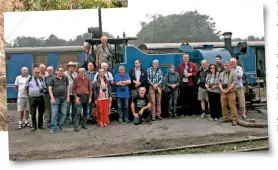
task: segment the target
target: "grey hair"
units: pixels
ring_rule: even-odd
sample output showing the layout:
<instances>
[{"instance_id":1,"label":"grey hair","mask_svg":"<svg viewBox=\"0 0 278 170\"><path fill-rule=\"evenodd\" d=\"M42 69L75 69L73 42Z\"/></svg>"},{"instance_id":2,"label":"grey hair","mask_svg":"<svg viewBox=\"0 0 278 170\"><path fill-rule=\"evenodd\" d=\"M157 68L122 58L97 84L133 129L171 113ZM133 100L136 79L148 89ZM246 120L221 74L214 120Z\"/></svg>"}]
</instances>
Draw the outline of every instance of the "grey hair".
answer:
<instances>
[{"instance_id":1,"label":"grey hair","mask_svg":"<svg viewBox=\"0 0 278 170\"><path fill-rule=\"evenodd\" d=\"M104 62L102 62L101 65L102 67L104 64L107 65L108 68L108 63Z\"/></svg>"},{"instance_id":2,"label":"grey hair","mask_svg":"<svg viewBox=\"0 0 278 170\"><path fill-rule=\"evenodd\" d=\"M22 66L21 71L24 69L26 69L28 72L28 68L27 67L23 67Z\"/></svg>"},{"instance_id":3,"label":"grey hair","mask_svg":"<svg viewBox=\"0 0 278 170\"><path fill-rule=\"evenodd\" d=\"M233 57L229 60L232 61L237 61L236 58Z\"/></svg>"},{"instance_id":4,"label":"grey hair","mask_svg":"<svg viewBox=\"0 0 278 170\"><path fill-rule=\"evenodd\" d=\"M125 68L126 67L122 65L118 67L120 68L119 69L123 68L124 70Z\"/></svg>"},{"instance_id":5,"label":"grey hair","mask_svg":"<svg viewBox=\"0 0 278 170\"><path fill-rule=\"evenodd\" d=\"M87 43L89 42L84 42L83 47L87 47L85 48L90 49L92 48L91 44Z\"/></svg>"},{"instance_id":6,"label":"grey hair","mask_svg":"<svg viewBox=\"0 0 278 170\"><path fill-rule=\"evenodd\" d=\"M201 63L207 63L207 61L206 60L202 60Z\"/></svg>"},{"instance_id":7,"label":"grey hair","mask_svg":"<svg viewBox=\"0 0 278 170\"><path fill-rule=\"evenodd\" d=\"M53 66L48 66L47 69L49 69L53 71L54 70Z\"/></svg>"},{"instance_id":8,"label":"grey hair","mask_svg":"<svg viewBox=\"0 0 278 170\"><path fill-rule=\"evenodd\" d=\"M39 68L43 67L46 68L46 65L42 64L41 65L40 63Z\"/></svg>"},{"instance_id":9,"label":"grey hair","mask_svg":"<svg viewBox=\"0 0 278 170\"><path fill-rule=\"evenodd\" d=\"M80 68L79 67L78 72L85 72L86 71L85 68Z\"/></svg>"},{"instance_id":10,"label":"grey hair","mask_svg":"<svg viewBox=\"0 0 278 170\"><path fill-rule=\"evenodd\" d=\"M155 59L155 61L154 59L152 63L158 63L159 65L159 60Z\"/></svg>"},{"instance_id":11,"label":"grey hair","mask_svg":"<svg viewBox=\"0 0 278 170\"><path fill-rule=\"evenodd\" d=\"M140 87L139 90L142 89L144 89L146 92L146 88L144 87Z\"/></svg>"}]
</instances>

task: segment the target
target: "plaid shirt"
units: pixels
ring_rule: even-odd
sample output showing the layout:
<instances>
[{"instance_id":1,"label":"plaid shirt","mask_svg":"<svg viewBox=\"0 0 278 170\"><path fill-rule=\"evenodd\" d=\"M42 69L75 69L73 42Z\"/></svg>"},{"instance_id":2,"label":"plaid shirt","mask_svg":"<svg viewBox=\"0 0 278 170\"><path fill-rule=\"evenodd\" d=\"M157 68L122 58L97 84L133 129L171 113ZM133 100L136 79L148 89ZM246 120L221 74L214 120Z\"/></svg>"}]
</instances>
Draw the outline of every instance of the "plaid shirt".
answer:
<instances>
[{"instance_id":1,"label":"plaid shirt","mask_svg":"<svg viewBox=\"0 0 278 170\"><path fill-rule=\"evenodd\" d=\"M148 81L150 85L157 84L161 84L163 79L163 73L159 68L155 71L152 67L147 70Z\"/></svg>"}]
</instances>

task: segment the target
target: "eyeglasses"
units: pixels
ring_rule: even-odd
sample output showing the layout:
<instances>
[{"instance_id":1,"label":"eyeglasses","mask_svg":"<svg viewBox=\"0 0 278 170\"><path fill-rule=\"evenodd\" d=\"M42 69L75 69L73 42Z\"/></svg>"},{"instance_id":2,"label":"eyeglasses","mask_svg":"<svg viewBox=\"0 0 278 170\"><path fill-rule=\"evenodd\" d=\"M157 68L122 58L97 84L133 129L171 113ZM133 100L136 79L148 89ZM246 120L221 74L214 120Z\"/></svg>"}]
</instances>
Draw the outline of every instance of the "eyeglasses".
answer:
<instances>
[{"instance_id":1,"label":"eyeglasses","mask_svg":"<svg viewBox=\"0 0 278 170\"><path fill-rule=\"evenodd\" d=\"M215 67L211 67L210 69L215 69Z\"/></svg>"}]
</instances>

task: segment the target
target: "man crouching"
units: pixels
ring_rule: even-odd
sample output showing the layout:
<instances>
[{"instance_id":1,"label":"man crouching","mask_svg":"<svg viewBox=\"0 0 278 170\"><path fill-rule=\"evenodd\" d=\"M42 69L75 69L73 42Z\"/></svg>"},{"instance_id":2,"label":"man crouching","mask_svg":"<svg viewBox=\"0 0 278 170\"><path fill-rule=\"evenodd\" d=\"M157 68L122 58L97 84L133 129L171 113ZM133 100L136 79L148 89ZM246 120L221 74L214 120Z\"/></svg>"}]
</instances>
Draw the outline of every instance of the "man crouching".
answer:
<instances>
[{"instance_id":1,"label":"man crouching","mask_svg":"<svg viewBox=\"0 0 278 170\"><path fill-rule=\"evenodd\" d=\"M132 99L131 108L132 112L134 116L134 124L136 125L140 124L143 120L144 118L145 120L145 122L151 124L151 122L150 118L152 110L151 107L151 101L147 95L146 94L146 88L144 87L140 87L139 90L139 94Z\"/></svg>"}]
</instances>

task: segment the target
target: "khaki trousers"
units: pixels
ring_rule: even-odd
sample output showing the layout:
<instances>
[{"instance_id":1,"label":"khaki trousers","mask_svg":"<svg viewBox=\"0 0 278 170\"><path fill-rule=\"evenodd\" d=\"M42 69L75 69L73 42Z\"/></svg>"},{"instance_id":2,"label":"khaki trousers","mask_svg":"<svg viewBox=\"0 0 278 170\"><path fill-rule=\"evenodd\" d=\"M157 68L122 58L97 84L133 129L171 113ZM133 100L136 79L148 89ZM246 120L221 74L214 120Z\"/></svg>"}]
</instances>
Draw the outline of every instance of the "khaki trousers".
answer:
<instances>
[{"instance_id":1,"label":"khaki trousers","mask_svg":"<svg viewBox=\"0 0 278 170\"><path fill-rule=\"evenodd\" d=\"M157 87L159 88L157 90L153 90L155 89L151 86L149 88L149 95L151 99L152 105L152 117L159 116L161 115L161 103L162 91L161 87Z\"/></svg>"},{"instance_id":2,"label":"khaki trousers","mask_svg":"<svg viewBox=\"0 0 278 170\"><path fill-rule=\"evenodd\" d=\"M242 111L245 109L245 97L243 87L239 87L241 88L237 88L236 91L236 96L238 99L240 107Z\"/></svg>"},{"instance_id":3,"label":"khaki trousers","mask_svg":"<svg viewBox=\"0 0 278 170\"><path fill-rule=\"evenodd\" d=\"M222 112L223 120L228 120L228 108L227 110L228 103L231 110L232 121L237 121L238 119L238 117L236 105L236 94L235 92L231 92L226 94L221 94L221 98Z\"/></svg>"}]
</instances>

